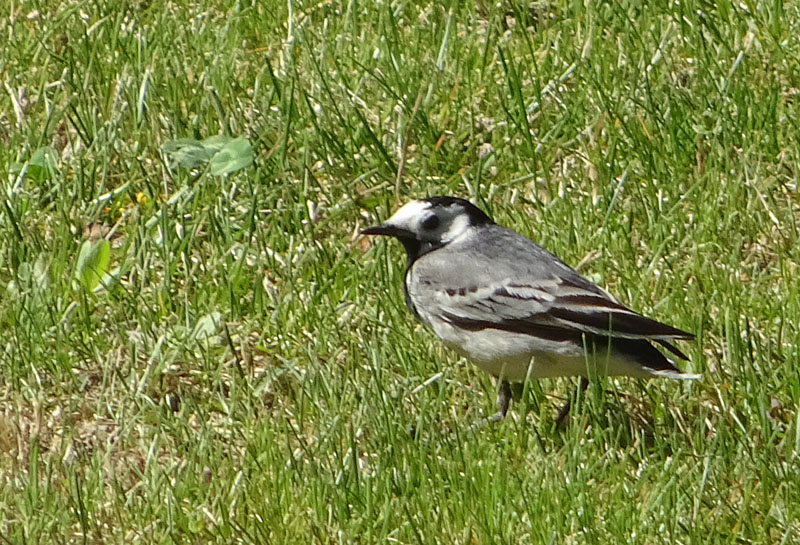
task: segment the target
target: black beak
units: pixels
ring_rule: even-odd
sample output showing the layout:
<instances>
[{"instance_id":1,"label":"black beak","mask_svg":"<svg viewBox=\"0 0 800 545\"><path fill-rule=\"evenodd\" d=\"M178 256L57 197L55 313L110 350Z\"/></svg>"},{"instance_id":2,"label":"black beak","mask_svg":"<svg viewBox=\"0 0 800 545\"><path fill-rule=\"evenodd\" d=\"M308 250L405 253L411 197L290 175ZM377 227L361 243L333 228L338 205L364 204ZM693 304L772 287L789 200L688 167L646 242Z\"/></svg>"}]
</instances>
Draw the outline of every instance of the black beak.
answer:
<instances>
[{"instance_id":1,"label":"black beak","mask_svg":"<svg viewBox=\"0 0 800 545\"><path fill-rule=\"evenodd\" d=\"M390 225L386 224L383 225L370 227L361 231L360 234L365 235L378 235L389 236L403 239L414 238L414 236L410 231Z\"/></svg>"}]
</instances>

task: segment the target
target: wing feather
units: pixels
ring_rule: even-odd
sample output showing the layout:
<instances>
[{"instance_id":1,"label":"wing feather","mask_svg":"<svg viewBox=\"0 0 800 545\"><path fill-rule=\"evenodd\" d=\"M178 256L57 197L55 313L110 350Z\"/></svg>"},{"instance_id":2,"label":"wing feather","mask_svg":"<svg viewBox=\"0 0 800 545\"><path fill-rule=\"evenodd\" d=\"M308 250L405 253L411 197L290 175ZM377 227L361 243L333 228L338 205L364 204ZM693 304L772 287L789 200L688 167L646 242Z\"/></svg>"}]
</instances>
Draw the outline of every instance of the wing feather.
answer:
<instances>
[{"instance_id":1,"label":"wing feather","mask_svg":"<svg viewBox=\"0 0 800 545\"><path fill-rule=\"evenodd\" d=\"M692 334L638 314L603 294L586 290L578 294L575 285L569 286L569 295L559 294L562 284L554 277L551 283L534 286L506 282L486 288L473 288L462 291L444 290L438 293L437 299L445 316L453 323L459 322L462 327L470 327L480 322L483 326L520 332L538 327L554 328L576 333L588 333L616 338L664 340L694 338ZM674 354L676 349L667 343L662 343Z\"/></svg>"}]
</instances>

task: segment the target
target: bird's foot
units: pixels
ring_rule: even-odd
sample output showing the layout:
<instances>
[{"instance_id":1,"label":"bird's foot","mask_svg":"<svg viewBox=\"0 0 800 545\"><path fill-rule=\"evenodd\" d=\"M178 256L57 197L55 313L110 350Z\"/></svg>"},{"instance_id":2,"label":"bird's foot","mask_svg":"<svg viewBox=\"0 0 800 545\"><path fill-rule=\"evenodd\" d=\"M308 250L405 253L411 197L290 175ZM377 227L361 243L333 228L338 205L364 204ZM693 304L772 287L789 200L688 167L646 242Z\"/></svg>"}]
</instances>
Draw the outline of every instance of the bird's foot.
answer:
<instances>
[{"instance_id":1,"label":"bird's foot","mask_svg":"<svg viewBox=\"0 0 800 545\"><path fill-rule=\"evenodd\" d=\"M481 428L486 425L502 421L505 417L508 411L512 397L512 389L510 383L504 380L501 380L498 390L497 405L497 412L485 418L483 418L471 426L470 425L469 431L474 431Z\"/></svg>"}]
</instances>

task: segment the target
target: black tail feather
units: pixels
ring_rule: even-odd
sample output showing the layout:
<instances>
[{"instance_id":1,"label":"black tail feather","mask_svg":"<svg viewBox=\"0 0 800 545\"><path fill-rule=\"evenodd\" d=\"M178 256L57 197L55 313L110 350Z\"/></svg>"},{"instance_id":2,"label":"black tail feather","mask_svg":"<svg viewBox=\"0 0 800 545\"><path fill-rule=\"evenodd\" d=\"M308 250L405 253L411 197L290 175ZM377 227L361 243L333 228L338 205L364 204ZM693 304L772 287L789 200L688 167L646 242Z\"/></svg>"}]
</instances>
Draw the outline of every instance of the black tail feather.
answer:
<instances>
[{"instance_id":1,"label":"black tail feather","mask_svg":"<svg viewBox=\"0 0 800 545\"><path fill-rule=\"evenodd\" d=\"M622 355L626 356L644 367L657 371L670 371L681 373L681 370L671 363L662 352L652 345L650 341L637 339L625 339L613 338L612 343L613 349ZM687 360L685 355L676 348L665 341L658 341L662 345L677 356Z\"/></svg>"}]
</instances>

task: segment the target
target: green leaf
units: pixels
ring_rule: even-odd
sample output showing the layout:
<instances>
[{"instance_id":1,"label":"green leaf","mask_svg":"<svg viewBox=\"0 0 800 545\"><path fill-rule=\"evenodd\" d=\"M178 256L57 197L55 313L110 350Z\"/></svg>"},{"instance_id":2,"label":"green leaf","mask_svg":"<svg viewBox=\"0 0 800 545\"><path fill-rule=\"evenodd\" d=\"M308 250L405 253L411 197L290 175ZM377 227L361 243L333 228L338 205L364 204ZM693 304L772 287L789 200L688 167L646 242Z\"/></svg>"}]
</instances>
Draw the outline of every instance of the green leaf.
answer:
<instances>
[{"instance_id":1,"label":"green leaf","mask_svg":"<svg viewBox=\"0 0 800 545\"><path fill-rule=\"evenodd\" d=\"M109 290L118 283L122 271L122 267L115 267L115 268L103 274L99 282L99 284L94 287L93 291L95 294L99 293L104 290Z\"/></svg>"},{"instance_id":2,"label":"green leaf","mask_svg":"<svg viewBox=\"0 0 800 545\"><path fill-rule=\"evenodd\" d=\"M57 171L58 159L59 159L57 151L49 145L36 150L28 161L24 164L16 163L9 164L9 172L15 176L17 176L24 172L25 176L38 182L41 182L53 178Z\"/></svg>"},{"instance_id":3,"label":"green leaf","mask_svg":"<svg viewBox=\"0 0 800 545\"><path fill-rule=\"evenodd\" d=\"M200 143L205 149L212 153L212 155L220 151L222 148L233 140L233 138L229 136L225 135L217 135L206 138Z\"/></svg>"},{"instance_id":4,"label":"green leaf","mask_svg":"<svg viewBox=\"0 0 800 545\"><path fill-rule=\"evenodd\" d=\"M45 253L41 253L34 262L31 280L32 280L32 288L36 291L43 292L49 290L51 286L49 267L50 265L50 261L49 256Z\"/></svg>"},{"instance_id":5,"label":"green leaf","mask_svg":"<svg viewBox=\"0 0 800 545\"><path fill-rule=\"evenodd\" d=\"M110 244L107 240L93 241L87 240L82 244L76 265L74 276L74 284L77 289L82 288L88 291L91 291L100 284L101 280L106 273L110 257Z\"/></svg>"},{"instance_id":6,"label":"green leaf","mask_svg":"<svg viewBox=\"0 0 800 545\"><path fill-rule=\"evenodd\" d=\"M212 175L222 175L230 173L245 167L252 163L253 155L249 142L243 138L234 139L226 135L214 135L203 140L189 139L178 139L168 141L162 145L162 151L168 158L172 167L180 167L190 169L194 169L210 163Z\"/></svg>"},{"instance_id":7,"label":"green leaf","mask_svg":"<svg viewBox=\"0 0 800 545\"><path fill-rule=\"evenodd\" d=\"M209 340L216 336L221 331L224 317L219 311L214 311L199 318L191 334L191 335L196 341Z\"/></svg>"},{"instance_id":8,"label":"green leaf","mask_svg":"<svg viewBox=\"0 0 800 545\"><path fill-rule=\"evenodd\" d=\"M248 140L244 138L238 138L229 142L216 153L212 158L210 162L210 166L211 174L217 176L223 176L242 169L252 164L253 160L253 150Z\"/></svg>"},{"instance_id":9,"label":"green leaf","mask_svg":"<svg viewBox=\"0 0 800 545\"><path fill-rule=\"evenodd\" d=\"M189 169L193 169L201 166L207 163L216 152L216 150L205 147L202 142L192 139L178 139L168 141L162 145L162 151L168 158L171 168L180 167Z\"/></svg>"}]
</instances>

